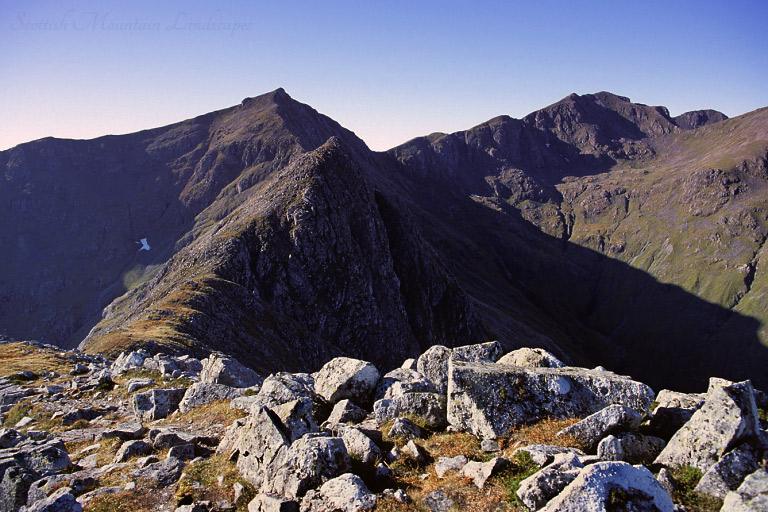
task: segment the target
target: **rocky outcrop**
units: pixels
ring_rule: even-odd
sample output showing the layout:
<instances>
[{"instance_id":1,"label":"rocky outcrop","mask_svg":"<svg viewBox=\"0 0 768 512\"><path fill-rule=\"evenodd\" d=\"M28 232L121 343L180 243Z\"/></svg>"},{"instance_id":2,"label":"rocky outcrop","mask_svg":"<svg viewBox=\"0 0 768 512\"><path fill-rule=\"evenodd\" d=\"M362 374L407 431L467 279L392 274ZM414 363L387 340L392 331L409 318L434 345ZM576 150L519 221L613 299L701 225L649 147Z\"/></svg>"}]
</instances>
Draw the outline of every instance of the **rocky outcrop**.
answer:
<instances>
[{"instance_id":1,"label":"rocky outcrop","mask_svg":"<svg viewBox=\"0 0 768 512\"><path fill-rule=\"evenodd\" d=\"M724 453L743 441L757 436L760 431L757 416L757 411L751 384L747 381L738 383L712 378L703 406L693 414L690 420L674 435L655 462L670 467L685 465L690 465L705 472L717 462Z\"/></svg>"},{"instance_id":2,"label":"rocky outcrop","mask_svg":"<svg viewBox=\"0 0 768 512\"><path fill-rule=\"evenodd\" d=\"M729 492L725 498L721 512L757 512L764 511L768 505L768 472L764 469L760 469L745 478L743 482L736 491Z\"/></svg>"},{"instance_id":3,"label":"rocky outcrop","mask_svg":"<svg viewBox=\"0 0 768 512\"><path fill-rule=\"evenodd\" d=\"M417 359L417 371L425 377L439 393L446 394L448 387L448 372L449 360L454 359L463 361L484 362L494 362L503 356L503 350L498 341L487 343L457 347L452 349L439 345L432 346Z\"/></svg>"},{"instance_id":4,"label":"rocky outcrop","mask_svg":"<svg viewBox=\"0 0 768 512\"><path fill-rule=\"evenodd\" d=\"M347 473L324 483L318 490L308 492L301 502L301 512L324 512L332 510L343 512L357 512L373 509L377 502L376 495L370 492L360 477L353 474Z\"/></svg>"},{"instance_id":5,"label":"rocky outcrop","mask_svg":"<svg viewBox=\"0 0 768 512\"><path fill-rule=\"evenodd\" d=\"M133 411L137 418L146 421L161 419L166 417L177 409L187 390L186 388L173 388L171 389L154 389L146 392L133 394L132 403Z\"/></svg>"},{"instance_id":6,"label":"rocky outcrop","mask_svg":"<svg viewBox=\"0 0 768 512\"><path fill-rule=\"evenodd\" d=\"M507 434L512 427L537 419L548 417L558 418L577 417L594 413L610 405L621 405L642 413L648 411L654 396L652 390L644 384L604 371L573 368L524 368L484 363L472 363L453 360L449 362L448 409L448 422L456 428L486 438L493 438Z\"/></svg>"}]
</instances>

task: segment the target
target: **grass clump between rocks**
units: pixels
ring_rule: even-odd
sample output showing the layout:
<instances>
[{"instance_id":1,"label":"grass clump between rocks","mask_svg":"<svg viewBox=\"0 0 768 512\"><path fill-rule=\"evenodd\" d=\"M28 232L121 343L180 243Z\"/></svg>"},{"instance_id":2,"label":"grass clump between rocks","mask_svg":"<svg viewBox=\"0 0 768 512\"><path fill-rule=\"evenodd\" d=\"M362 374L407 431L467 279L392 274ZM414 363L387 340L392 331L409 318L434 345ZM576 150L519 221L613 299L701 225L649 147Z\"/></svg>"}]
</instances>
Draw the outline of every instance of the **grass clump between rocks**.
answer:
<instances>
[{"instance_id":1,"label":"grass clump between rocks","mask_svg":"<svg viewBox=\"0 0 768 512\"><path fill-rule=\"evenodd\" d=\"M227 459L226 454L216 454L207 459L190 464L185 468L183 478L179 481L176 492L176 502L177 506L188 504L204 500L216 503L225 500L235 505L237 511L247 511L249 502L255 497L256 492L252 485L240 475L235 464ZM244 487L237 501L234 500L234 486L237 482Z\"/></svg>"},{"instance_id":2,"label":"grass clump between rocks","mask_svg":"<svg viewBox=\"0 0 768 512\"><path fill-rule=\"evenodd\" d=\"M688 465L684 465L672 469L671 473L675 481L675 489L672 495L673 501L686 507L689 512L706 512L714 510L720 510L724 500L715 497L702 494L695 492L694 489L703 476L701 471L697 468Z\"/></svg>"}]
</instances>

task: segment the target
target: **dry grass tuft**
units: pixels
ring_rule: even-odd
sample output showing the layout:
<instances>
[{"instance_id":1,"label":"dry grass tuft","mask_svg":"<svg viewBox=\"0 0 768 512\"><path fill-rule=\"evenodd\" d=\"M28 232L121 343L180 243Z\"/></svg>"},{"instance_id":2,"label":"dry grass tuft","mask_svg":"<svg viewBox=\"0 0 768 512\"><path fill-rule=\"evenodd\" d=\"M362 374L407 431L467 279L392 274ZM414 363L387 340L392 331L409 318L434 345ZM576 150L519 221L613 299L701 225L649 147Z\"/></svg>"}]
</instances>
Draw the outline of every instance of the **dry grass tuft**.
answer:
<instances>
[{"instance_id":1,"label":"dry grass tuft","mask_svg":"<svg viewBox=\"0 0 768 512\"><path fill-rule=\"evenodd\" d=\"M73 365L71 361L59 357L56 352L51 351L34 347L21 343L7 343L0 345L0 377L8 376L21 371L28 370L38 374L43 371L51 372L55 371L61 374L65 374L70 371Z\"/></svg>"},{"instance_id":2,"label":"dry grass tuft","mask_svg":"<svg viewBox=\"0 0 768 512\"><path fill-rule=\"evenodd\" d=\"M548 418L533 424L513 429L508 438L503 441L504 452L508 455L512 453L516 448L523 446L537 444L544 444L558 446L578 448L583 450L586 448L581 441L572 436L557 436L557 433L563 429L580 421L580 418L558 419L550 419Z\"/></svg>"}]
</instances>

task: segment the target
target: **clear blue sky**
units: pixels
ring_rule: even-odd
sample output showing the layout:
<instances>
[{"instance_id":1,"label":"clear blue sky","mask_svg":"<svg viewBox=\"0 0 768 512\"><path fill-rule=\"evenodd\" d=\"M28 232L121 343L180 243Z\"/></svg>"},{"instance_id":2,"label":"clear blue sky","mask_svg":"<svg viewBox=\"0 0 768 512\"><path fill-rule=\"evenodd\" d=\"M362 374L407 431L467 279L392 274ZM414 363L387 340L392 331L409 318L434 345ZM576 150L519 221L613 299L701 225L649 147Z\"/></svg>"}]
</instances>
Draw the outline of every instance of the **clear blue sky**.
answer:
<instances>
[{"instance_id":1,"label":"clear blue sky","mask_svg":"<svg viewBox=\"0 0 768 512\"><path fill-rule=\"evenodd\" d=\"M643 103L668 106L673 116L691 109L714 108L734 116L768 105L768 1L640 1L509 1L487 2L421 1L242 1L234 2L156 1L102 2L73 0L39 1L1 0L0 5L0 149L45 136L87 138L160 126L239 103L242 99L282 87L296 99L309 104L359 134L373 149L384 150L419 135L466 129L502 113L518 118L574 92L581 94L607 90Z\"/></svg>"}]
</instances>

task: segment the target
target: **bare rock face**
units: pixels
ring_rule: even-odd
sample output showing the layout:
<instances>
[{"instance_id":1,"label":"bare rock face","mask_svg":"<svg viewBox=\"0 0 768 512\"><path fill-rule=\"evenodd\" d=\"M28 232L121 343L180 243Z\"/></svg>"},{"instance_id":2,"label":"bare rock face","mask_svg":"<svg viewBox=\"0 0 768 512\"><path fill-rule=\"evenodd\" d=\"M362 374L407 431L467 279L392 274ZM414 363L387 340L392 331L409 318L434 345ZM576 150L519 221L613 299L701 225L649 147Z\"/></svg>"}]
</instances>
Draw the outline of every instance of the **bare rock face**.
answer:
<instances>
[{"instance_id":1,"label":"bare rock face","mask_svg":"<svg viewBox=\"0 0 768 512\"><path fill-rule=\"evenodd\" d=\"M675 509L672 499L660 485L649 470L642 466L632 466L624 462L600 462L585 467L579 474L563 491L550 501L541 510L545 512L607 512L613 510L627 510L671 512Z\"/></svg>"},{"instance_id":2,"label":"bare rock face","mask_svg":"<svg viewBox=\"0 0 768 512\"><path fill-rule=\"evenodd\" d=\"M27 508L27 512L82 512L83 508L76 500L71 488L65 487L59 489L49 496L36 502Z\"/></svg>"},{"instance_id":3,"label":"bare rock face","mask_svg":"<svg viewBox=\"0 0 768 512\"><path fill-rule=\"evenodd\" d=\"M314 374L315 388L316 393L323 397L328 403L334 404L343 399L348 399L360 404L369 403L371 396L379 381L380 375L375 366L368 362L345 357L338 357L325 364L318 372Z\"/></svg>"},{"instance_id":4,"label":"bare rock face","mask_svg":"<svg viewBox=\"0 0 768 512\"><path fill-rule=\"evenodd\" d=\"M531 348L523 347L506 354L497 361L498 364L502 364L514 366L531 367L536 367L559 368L565 366L562 362L549 352L543 349L537 348Z\"/></svg>"},{"instance_id":5,"label":"bare rock face","mask_svg":"<svg viewBox=\"0 0 768 512\"><path fill-rule=\"evenodd\" d=\"M657 406L653 409L651 418L648 427L648 432L656 436L669 440L691 417L704 404L705 394L688 394L667 390L666 389L659 392L656 398Z\"/></svg>"},{"instance_id":6,"label":"bare rock face","mask_svg":"<svg viewBox=\"0 0 768 512\"><path fill-rule=\"evenodd\" d=\"M405 393L412 392L436 392L435 388L429 380L416 370L405 368L398 368L389 372L383 376L377 387L375 395L376 400L397 398Z\"/></svg>"},{"instance_id":7,"label":"bare rock face","mask_svg":"<svg viewBox=\"0 0 768 512\"><path fill-rule=\"evenodd\" d=\"M405 393L397 398L380 400L374 403L374 415L377 423L381 424L391 419L409 415L422 419L430 426L437 428L444 428L447 423L446 399L444 395L433 393L417 393Z\"/></svg>"},{"instance_id":8,"label":"bare rock face","mask_svg":"<svg viewBox=\"0 0 768 512\"><path fill-rule=\"evenodd\" d=\"M261 384L264 378L253 370L244 366L237 360L233 357L218 353L214 353L204 360L200 377L201 383L219 384L232 387L245 388Z\"/></svg>"},{"instance_id":9,"label":"bare rock face","mask_svg":"<svg viewBox=\"0 0 768 512\"><path fill-rule=\"evenodd\" d=\"M487 439L506 435L512 427L547 417L559 418L578 417L594 413L610 405L622 405L639 412L646 412L653 400L653 392L647 385L609 372L570 367L560 368L524 368L484 363L472 363L452 359L449 364L448 409L448 422L456 428Z\"/></svg>"},{"instance_id":10,"label":"bare rock face","mask_svg":"<svg viewBox=\"0 0 768 512\"><path fill-rule=\"evenodd\" d=\"M756 406L750 381L735 383L712 377L704 404L672 438L654 463L672 467L682 465L691 465L705 472L719 460L724 453L740 442L757 436L760 432Z\"/></svg>"},{"instance_id":11,"label":"bare rock face","mask_svg":"<svg viewBox=\"0 0 768 512\"><path fill-rule=\"evenodd\" d=\"M283 462L279 467L270 468L270 478L262 484L262 489L294 499L302 497L310 490L316 488L325 482L350 470L351 462L343 440L337 437L329 437L308 435L294 442L286 453Z\"/></svg>"},{"instance_id":12,"label":"bare rock face","mask_svg":"<svg viewBox=\"0 0 768 512\"><path fill-rule=\"evenodd\" d=\"M522 481L516 494L526 506L532 510L540 509L550 500L556 496L577 477L584 466L579 460L577 456L571 453L565 453L556 456L551 464Z\"/></svg>"}]
</instances>

